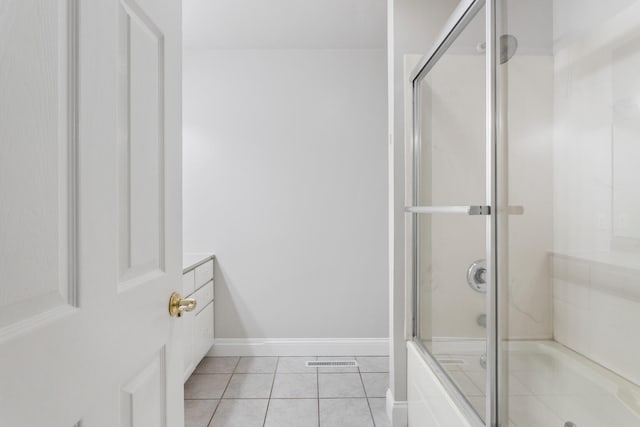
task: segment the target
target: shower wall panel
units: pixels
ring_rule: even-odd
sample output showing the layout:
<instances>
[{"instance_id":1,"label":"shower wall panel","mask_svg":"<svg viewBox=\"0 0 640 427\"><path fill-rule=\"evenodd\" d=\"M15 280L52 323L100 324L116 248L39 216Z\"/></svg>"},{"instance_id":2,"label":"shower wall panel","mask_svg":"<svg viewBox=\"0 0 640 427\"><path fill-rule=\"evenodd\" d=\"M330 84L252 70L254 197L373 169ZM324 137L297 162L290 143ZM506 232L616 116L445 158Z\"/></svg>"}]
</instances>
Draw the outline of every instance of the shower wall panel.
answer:
<instances>
[{"instance_id":1,"label":"shower wall panel","mask_svg":"<svg viewBox=\"0 0 640 427\"><path fill-rule=\"evenodd\" d=\"M573 30L569 22L562 21L556 24L554 144L555 205L554 216L554 339L636 383L640 384L640 370L637 365L640 355L640 346L637 339L637 326L640 321L640 206L638 195L640 148L640 81L638 77L640 62L640 2L626 2L621 10L621 1L607 6L599 20L592 20L588 33ZM587 21L598 5L594 3L582 9Z\"/></svg>"},{"instance_id":2,"label":"shower wall panel","mask_svg":"<svg viewBox=\"0 0 640 427\"><path fill-rule=\"evenodd\" d=\"M550 277L550 252L553 247L553 172L552 153L553 87L553 57L547 54L527 55L523 48L523 53L512 57L509 61L508 90L508 113L505 121L508 150L508 184L509 206L522 206L523 215L509 215L508 258L508 339L549 339L552 335L552 289Z\"/></svg>"}]
</instances>

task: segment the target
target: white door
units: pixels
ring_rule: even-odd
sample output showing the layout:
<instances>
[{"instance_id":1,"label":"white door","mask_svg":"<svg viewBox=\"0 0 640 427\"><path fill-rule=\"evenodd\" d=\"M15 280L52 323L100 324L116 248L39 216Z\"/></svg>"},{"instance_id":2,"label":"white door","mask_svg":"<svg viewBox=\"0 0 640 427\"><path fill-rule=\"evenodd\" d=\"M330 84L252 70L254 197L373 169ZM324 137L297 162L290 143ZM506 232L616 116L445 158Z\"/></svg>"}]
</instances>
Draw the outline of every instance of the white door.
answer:
<instances>
[{"instance_id":1,"label":"white door","mask_svg":"<svg viewBox=\"0 0 640 427\"><path fill-rule=\"evenodd\" d=\"M182 426L182 355L176 332L180 319L169 317L167 306L171 292L181 285L181 127L181 3L177 0L0 0L0 427Z\"/></svg>"}]
</instances>

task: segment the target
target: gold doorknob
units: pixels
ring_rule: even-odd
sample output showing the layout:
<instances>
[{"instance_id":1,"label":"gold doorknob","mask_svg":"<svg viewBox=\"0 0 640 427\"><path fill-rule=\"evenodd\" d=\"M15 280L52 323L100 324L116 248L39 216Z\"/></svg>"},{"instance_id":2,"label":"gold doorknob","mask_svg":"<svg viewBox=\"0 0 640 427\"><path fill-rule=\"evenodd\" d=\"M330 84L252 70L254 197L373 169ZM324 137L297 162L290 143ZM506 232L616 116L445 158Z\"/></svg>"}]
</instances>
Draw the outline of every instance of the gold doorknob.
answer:
<instances>
[{"instance_id":1,"label":"gold doorknob","mask_svg":"<svg viewBox=\"0 0 640 427\"><path fill-rule=\"evenodd\" d=\"M172 317L181 317L184 312L188 312L193 311L196 307L197 303L195 299L189 298L183 299L181 295L177 292L173 292L170 297L169 304L169 312Z\"/></svg>"}]
</instances>

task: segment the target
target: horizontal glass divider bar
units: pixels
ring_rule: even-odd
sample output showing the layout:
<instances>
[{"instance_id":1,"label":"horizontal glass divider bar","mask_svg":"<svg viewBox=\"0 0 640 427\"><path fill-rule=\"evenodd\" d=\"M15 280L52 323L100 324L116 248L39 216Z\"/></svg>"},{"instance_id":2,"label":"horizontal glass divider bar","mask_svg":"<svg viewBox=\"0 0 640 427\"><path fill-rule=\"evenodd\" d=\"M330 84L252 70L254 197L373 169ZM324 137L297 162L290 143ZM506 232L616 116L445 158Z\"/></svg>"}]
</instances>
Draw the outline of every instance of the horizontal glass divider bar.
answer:
<instances>
[{"instance_id":1,"label":"horizontal glass divider bar","mask_svg":"<svg viewBox=\"0 0 640 427\"><path fill-rule=\"evenodd\" d=\"M508 215L523 215L524 213L524 208L521 206L509 206L506 210ZM504 213L502 209L499 210L500 213Z\"/></svg>"},{"instance_id":2,"label":"horizontal glass divider bar","mask_svg":"<svg viewBox=\"0 0 640 427\"><path fill-rule=\"evenodd\" d=\"M406 207L405 211L412 213L423 214L453 214L476 215L489 215L491 210L489 206L475 205L468 206L416 206Z\"/></svg>"},{"instance_id":3,"label":"horizontal glass divider bar","mask_svg":"<svg viewBox=\"0 0 640 427\"><path fill-rule=\"evenodd\" d=\"M468 206L413 206L405 207L405 212L420 214L452 214L475 215L491 215L491 207L484 205L470 205ZM524 214L524 208L521 206L510 206L505 209L499 209L499 213L505 213L509 215L520 215Z\"/></svg>"}]
</instances>

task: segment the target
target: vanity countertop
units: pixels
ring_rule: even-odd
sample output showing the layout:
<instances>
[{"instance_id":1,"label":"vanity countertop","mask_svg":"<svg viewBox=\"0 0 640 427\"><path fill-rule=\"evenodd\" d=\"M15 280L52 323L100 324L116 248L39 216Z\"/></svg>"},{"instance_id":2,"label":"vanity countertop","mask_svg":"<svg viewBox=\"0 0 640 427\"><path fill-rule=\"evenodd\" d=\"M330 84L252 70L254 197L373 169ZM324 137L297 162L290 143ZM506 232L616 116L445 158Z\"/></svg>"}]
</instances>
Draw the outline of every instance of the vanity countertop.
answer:
<instances>
[{"instance_id":1,"label":"vanity countertop","mask_svg":"<svg viewBox=\"0 0 640 427\"><path fill-rule=\"evenodd\" d=\"M183 259L182 263L183 269L183 274L190 270L210 260L215 258L215 255L211 253L183 253Z\"/></svg>"}]
</instances>

